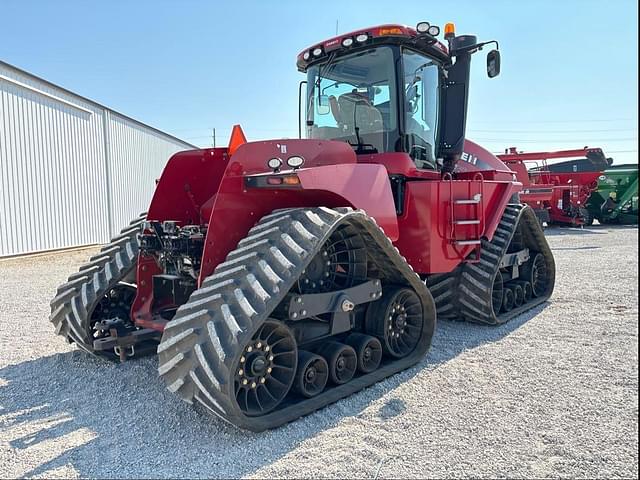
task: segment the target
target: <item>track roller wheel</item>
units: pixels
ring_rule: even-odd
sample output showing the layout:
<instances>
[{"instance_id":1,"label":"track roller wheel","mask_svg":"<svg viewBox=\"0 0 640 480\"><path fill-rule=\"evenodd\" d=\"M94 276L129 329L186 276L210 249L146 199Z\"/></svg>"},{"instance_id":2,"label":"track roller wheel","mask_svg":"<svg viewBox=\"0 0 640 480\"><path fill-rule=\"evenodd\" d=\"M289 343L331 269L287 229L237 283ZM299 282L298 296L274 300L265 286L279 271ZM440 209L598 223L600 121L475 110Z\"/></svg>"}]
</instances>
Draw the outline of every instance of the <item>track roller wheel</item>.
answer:
<instances>
[{"instance_id":1,"label":"track roller wheel","mask_svg":"<svg viewBox=\"0 0 640 480\"><path fill-rule=\"evenodd\" d=\"M519 307L523 305L524 301L524 294L522 286L516 283L513 283L509 285L509 287L513 292L514 296L514 307Z\"/></svg>"},{"instance_id":2,"label":"track roller wheel","mask_svg":"<svg viewBox=\"0 0 640 480\"><path fill-rule=\"evenodd\" d=\"M526 303L532 300L533 296L532 289L530 282L524 281L520 281L519 280L518 285L519 283L523 290L523 297L524 303Z\"/></svg>"},{"instance_id":3,"label":"track roller wheel","mask_svg":"<svg viewBox=\"0 0 640 480\"><path fill-rule=\"evenodd\" d=\"M357 357L357 366L359 371L363 373L369 373L377 369L381 362L382 356L382 346L379 340L375 337L358 333L352 333L347 337L346 342L349 345L355 350Z\"/></svg>"},{"instance_id":4,"label":"track roller wheel","mask_svg":"<svg viewBox=\"0 0 640 480\"><path fill-rule=\"evenodd\" d=\"M508 312L512 310L514 307L514 294L512 289L508 287L504 289L504 293L502 305L502 308L504 312Z\"/></svg>"},{"instance_id":5,"label":"track roller wheel","mask_svg":"<svg viewBox=\"0 0 640 480\"><path fill-rule=\"evenodd\" d=\"M339 385L346 383L352 379L355 373L357 366L357 356L355 351L351 346L336 342L329 342L321 346L319 352L327 361L329 368L329 375L332 382Z\"/></svg>"},{"instance_id":6,"label":"track roller wheel","mask_svg":"<svg viewBox=\"0 0 640 480\"><path fill-rule=\"evenodd\" d=\"M292 332L286 325L281 322L273 320L267 320L244 348L237 364L234 381L236 401L240 409L248 416L264 415L275 408L289 392L295 377L298 355L296 342Z\"/></svg>"},{"instance_id":7,"label":"track roller wheel","mask_svg":"<svg viewBox=\"0 0 640 480\"><path fill-rule=\"evenodd\" d=\"M420 300L412 289L398 286L391 286L386 289L381 299L371 304L367 310L366 331L377 337L381 342L384 354L396 358L402 358L410 354L415 348L419 341L424 326L424 314Z\"/></svg>"},{"instance_id":8,"label":"track roller wheel","mask_svg":"<svg viewBox=\"0 0 640 480\"><path fill-rule=\"evenodd\" d=\"M305 397L310 398L315 396L323 391L327 383L329 372L329 367L326 360L322 356L306 351L299 351L298 356L298 367L293 385L294 391Z\"/></svg>"},{"instance_id":9,"label":"track roller wheel","mask_svg":"<svg viewBox=\"0 0 640 480\"><path fill-rule=\"evenodd\" d=\"M546 292L549 280L549 272L544 257L542 253L538 253L524 265L522 278L526 281L530 282L532 289L532 294L534 298L542 295Z\"/></svg>"}]
</instances>

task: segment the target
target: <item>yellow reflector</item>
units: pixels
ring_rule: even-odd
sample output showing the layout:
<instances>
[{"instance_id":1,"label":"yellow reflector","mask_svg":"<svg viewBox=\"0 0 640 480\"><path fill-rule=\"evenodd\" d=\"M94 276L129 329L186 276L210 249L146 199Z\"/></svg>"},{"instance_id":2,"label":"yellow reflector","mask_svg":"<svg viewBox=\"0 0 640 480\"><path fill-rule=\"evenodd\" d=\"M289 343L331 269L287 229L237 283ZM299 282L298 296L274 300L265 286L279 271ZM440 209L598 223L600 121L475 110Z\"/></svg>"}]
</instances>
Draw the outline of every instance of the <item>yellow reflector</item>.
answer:
<instances>
[{"instance_id":1,"label":"yellow reflector","mask_svg":"<svg viewBox=\"0 0 640 480\"><path fill-rule=\"evenodd\" d=\"M444 28L445 37L450 36L455 36L455 25L452 23L447 23Z\"/></svg>"},{"instance_id":2,"label":"yellow reflector","mask_svg":"<svg viewBox=\"0 0 640 480\"><path fill-rule=\"evenodd\" d=\"M287 185L298 185L300 184L300 180L297 175L293 175L291 176L287 176L283 177L283 183Z\"/></svg>"},{"instance_id":3,"label":"yellow reflector","mask_svg":"<svg viewBox=\"0 0 640 480\"><path fill-rule=\"evenodd\" d=\"M395 27L391 28L380 28L378 32L379 36L386 35L403 35L403 33L402 29Z\"/></svg>"}]
</instances>

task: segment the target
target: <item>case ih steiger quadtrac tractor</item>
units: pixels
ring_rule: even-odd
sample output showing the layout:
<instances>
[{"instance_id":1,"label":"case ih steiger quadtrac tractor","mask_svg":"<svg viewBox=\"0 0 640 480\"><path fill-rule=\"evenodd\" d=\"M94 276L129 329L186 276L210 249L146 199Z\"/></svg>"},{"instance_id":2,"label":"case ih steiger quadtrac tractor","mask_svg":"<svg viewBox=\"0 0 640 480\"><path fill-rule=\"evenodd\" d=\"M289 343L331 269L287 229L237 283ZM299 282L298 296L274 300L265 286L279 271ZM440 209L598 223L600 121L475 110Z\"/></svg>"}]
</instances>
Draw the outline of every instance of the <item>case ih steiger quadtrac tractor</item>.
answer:
<instances>
[{"instance_id":1,"label":"case ih steiger quadtrac tractor","mask_svg":"<svg viewBox=\"0 0 640 480\"><path fill-rule=\"evenodd\" d=\"M445 30L448 47L436 39L440 29L425 22L415 27L385 25L356 31L312 46L297 57L298 70L306 73L305 139L285 139L247 143L239 127L234 128L229 147L180 152L171 157L162 174L147 213L134 221L61 286L51 304L51 319L58 333L93 355L113 359L135 357L154 350L159 354L159 373L170 391L241 428L259 431L283 424L365 388L420 361L428 351L438 316L497 325L545 301L554 289L555 262L533 211L517 201L521 186L507 167L488 151L464 139L471 55L486 45L470 35L456 36L450 23ZM499 73L499 54L495 49L487 55L488 74L491 78Z\"/></svg>"}]
</instances>

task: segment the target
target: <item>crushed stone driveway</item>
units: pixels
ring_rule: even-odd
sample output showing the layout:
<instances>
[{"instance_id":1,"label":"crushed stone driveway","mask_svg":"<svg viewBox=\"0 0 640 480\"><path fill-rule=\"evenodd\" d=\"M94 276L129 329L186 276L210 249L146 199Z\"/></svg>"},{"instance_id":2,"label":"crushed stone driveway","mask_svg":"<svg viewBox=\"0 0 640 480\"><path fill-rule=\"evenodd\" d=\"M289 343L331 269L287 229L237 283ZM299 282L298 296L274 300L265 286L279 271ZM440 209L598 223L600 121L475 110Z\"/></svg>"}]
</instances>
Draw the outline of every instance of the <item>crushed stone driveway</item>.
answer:
<instances>
[{"instance_id":1,"label":"crushed stone driveway","mask_svg":"<svg viewBox=\"0 0 640 480\"><path fill-rule=\"evenodd\" d=\"M157 360L153 357L120 365L95 360L55 335L48 320L49 302L57 288L95 249L0 260L0 477L173 477L347 477L351 478L498 477L638 477L638 227L595 227L587 229L547 229L547 235L557 262L557 289L548 303L497 328L441 320L430 353L419 365L309 416L274 431L256 434L239 431L174 398L157 379Z\"/></svg>"}]
</instances>

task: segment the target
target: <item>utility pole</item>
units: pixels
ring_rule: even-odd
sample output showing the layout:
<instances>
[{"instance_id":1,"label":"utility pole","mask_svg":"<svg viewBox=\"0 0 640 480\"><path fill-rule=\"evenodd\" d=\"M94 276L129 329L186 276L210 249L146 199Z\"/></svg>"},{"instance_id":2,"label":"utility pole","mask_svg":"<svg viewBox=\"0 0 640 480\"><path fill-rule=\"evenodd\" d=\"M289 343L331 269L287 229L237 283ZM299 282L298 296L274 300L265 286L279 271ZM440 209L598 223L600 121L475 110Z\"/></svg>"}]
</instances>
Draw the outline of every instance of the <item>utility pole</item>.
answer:
<instances>
[{"instance_id":1,"label":"utility pole","mask_svg":"<svg viewBox=\"0 0 640 480\"><path fill-rule=\"evenodd\" d=\"M338 33L338 18L336 21L336 29L335 34L337 37Z\"/></svg>"},{"instance_id":2,"label":"utility pole","mask_svg":"<svg viewBox=\"0 0 640 480\"><path fill-rule=\"evenodd\" d=\"M213 128L212 133L213 146L215 149L216 145L216 130L217 129Z\"/></svg>"}]
</instances>

